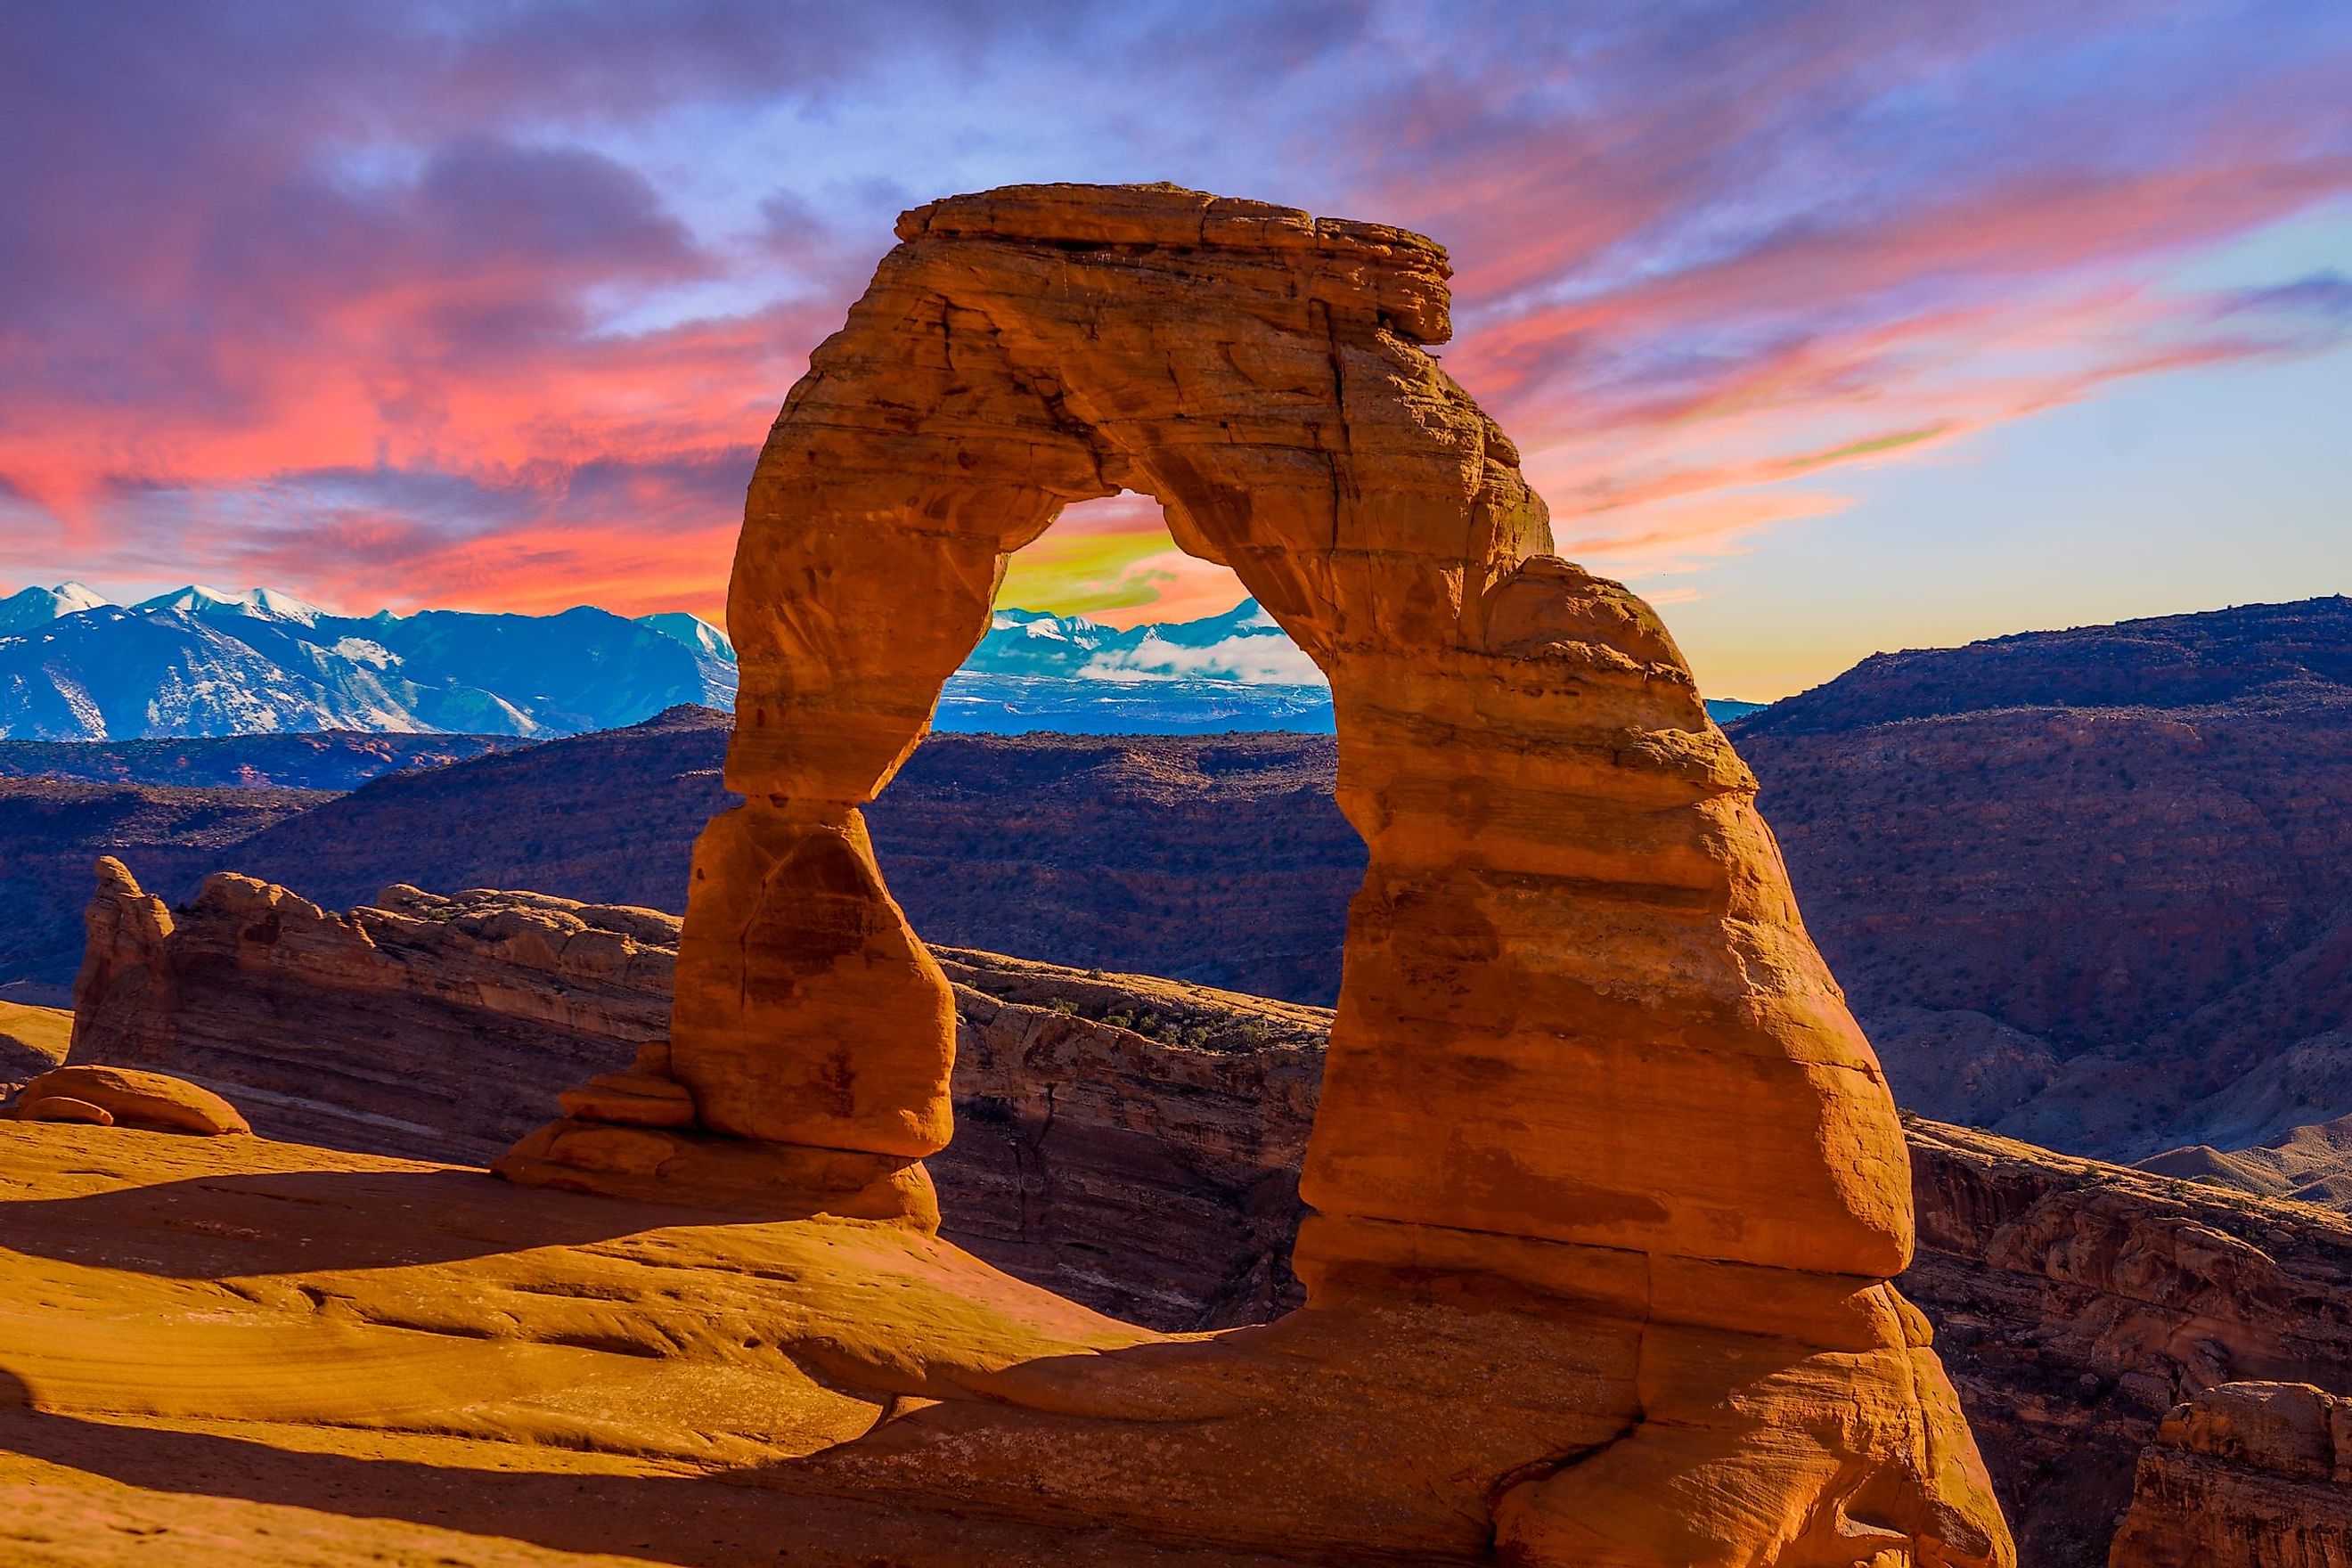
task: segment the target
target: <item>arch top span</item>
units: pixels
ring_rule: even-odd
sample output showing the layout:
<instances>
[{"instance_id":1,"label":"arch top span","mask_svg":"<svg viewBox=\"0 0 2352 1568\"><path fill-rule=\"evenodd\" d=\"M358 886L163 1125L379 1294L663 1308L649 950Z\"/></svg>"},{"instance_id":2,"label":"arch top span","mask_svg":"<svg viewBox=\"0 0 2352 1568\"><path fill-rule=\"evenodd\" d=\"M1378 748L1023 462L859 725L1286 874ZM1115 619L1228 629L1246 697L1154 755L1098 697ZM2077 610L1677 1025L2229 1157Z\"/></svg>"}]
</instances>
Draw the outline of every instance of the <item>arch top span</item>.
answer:
<instances>
[{"instance_id":1,"label":"arch top span","mask_svg":"<svg viewBox=\"0 0 2352 1568\"><path fill-rule=\"evenodd\" d=\"M1433 242L1401 230L1171 187L1029 186L949 199L913 210L844 329L818 348L772 434L751 488L729 611L746 679L730 778L742 790L775 784L798 798L867 799L920 731L933 692L981 635L1000 557L1033 539L1067 502L1132 489L1160 500L1181 548L1227 565L1327 671L1349 649L1454 644L1475 633L1486 596L1520 560L1549 550L1549 522L1507 437L1421 347L1448 335L1445 253ZM865 678L862 634L846 619L864 580L926 575L940 589L918 647L900 626L886 672ZM770 715L825 706L863 742L832 771L797 740L772 745ZM795 584L828 582L821 622Z\"/></svg>"}]
</instances>

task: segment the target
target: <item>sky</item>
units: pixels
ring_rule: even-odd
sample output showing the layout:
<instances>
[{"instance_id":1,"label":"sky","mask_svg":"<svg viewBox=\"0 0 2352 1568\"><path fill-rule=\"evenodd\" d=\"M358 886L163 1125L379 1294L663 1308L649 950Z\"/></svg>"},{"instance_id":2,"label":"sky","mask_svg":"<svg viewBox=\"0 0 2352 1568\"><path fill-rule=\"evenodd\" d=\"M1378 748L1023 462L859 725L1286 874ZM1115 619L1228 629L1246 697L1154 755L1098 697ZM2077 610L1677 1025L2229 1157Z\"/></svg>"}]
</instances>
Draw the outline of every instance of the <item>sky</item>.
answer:
<instances>
[{"instance_id":1,"label":"sky","mask_svg":"<svg viewBox=\"0 0 2352 1568\"><path fill-rule=\"evenodd\" d=\"M865 284L901 209L941 195L1020 181L1166 181L1421 229L1452 252L1457 331L1444 363L1515 437L1566 554L1653 597L1712 694L1766 699L1819 682L1876 649L2352 590L2352 13L2344 1L1603 4L1163 3L387 0L367 5L0 4L0 587L79 578L124 598L187 582L270 585L333 608L690 609L717 619L751 462L785 392ZM1150 502L1126 497L1074 509L1015 561L1005 601L1128 624L1221 611L1241 594L1230 574L1176 554Z\"/></svg>"}]
</instances>

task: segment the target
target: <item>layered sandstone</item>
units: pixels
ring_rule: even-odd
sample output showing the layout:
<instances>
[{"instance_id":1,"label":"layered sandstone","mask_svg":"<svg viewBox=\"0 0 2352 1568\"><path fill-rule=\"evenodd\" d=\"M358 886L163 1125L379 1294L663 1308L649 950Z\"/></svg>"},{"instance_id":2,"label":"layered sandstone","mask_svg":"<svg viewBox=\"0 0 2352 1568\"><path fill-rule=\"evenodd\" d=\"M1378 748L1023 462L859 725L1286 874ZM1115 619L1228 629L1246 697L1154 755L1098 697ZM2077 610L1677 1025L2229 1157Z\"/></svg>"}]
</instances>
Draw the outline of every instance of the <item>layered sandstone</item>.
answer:
<instances>
[{"instance_id":1,"label":"layered sandstone","mask_svg":"<svg viewBox=\"0 0 2352 1568\"><path fill-rule=\"evenodd\" d=\"M919 1486L861 1499L829 1496L815 1457L973 1403L1022 1397L1024 1368L1167 1349L1159 1336L1101 1318L902 1227L826 1220L758 1223L736 1215L520 1190L469 1170L269 1142L0 1121L0 1562L29 1565L467 1564L471 1568L611 1568L657 1562L698 1568L867 1568L878 1562L915 1568L1282 1568L1300 1554L1265 1556L1222 1541L1157 1541L1105 1518L1049 1521L1007 1508L977 1513Z\"/></svg>"},{"instance_id":2,"label":"layered sandstone","mask_svg":"<svg viewBox=\"0 0 2352 1568\"><path fill-rule=\"evenodd\" d=\"M77 989L72 1061L169 1069L222 1088L267 1131L281 1137L446 1159L486 1161L535 1124L535 1094L620 1065L665 1028L677 921L656 912L532 895L476 890L445 898L398 886L345 914L326 911L282 888L231 872L209 877L192 903L174 912L142 889L121 862L104 858L86 918L89 940Z\"/></svg>"},{"instance_id":3,"label":"layered sandstone","mask_svg":"<svg viewBox=\"0 0 2352 1568\"><path fill-rule=\"evenodd\" d=\"M2172 1407L2236 1380L2279 1380L2352 1395L2352 1220L2308 1205L2275 1202L2042 1151L1982 1132L1915 1121L1909 1133L1921 1227L1919 1254L1902 1284L1937 1325L1938 1342L2019 1535L2021 1559L2044 1568L2101 1568L2139 1471L2144 1488L2151 1475L2140 1457Z\"/></svg>"},{"instance_id":4,"label":"layered sandstone","mask_svg":"<svg viewBox=\"0 0 2352 1568\"><path fill-rule=\"evenodd\" d=\"M263 1133L292 1141L397 1156L487 1161L524 1131L550 1099L587 1122L655 1132L691 1123L692 1104L671 1080L629 1070L642 1050L658 1044L669 1006L678 921L657 913L482 889L443 900L395 884L373 903L332 914L248 877L219 876L191 906L171 911L108 866L89 908L92 958L80 995L79 1061L143 1064L201 1078L247 1109ZM1298 1300L1287 1258L1299 1219L1296 1188L1320 1078L1329 1012L1145 977L1085 972L961 949L937 952L956 986L958 1137L931 1164L948 1208L948 1236L1002 1268L1097 1309L1166 1330L1261 1321Z\"/></svg>"},{"instance_id":5,"label":"layered sandstone","mask_svg":"<svg viewBox=\"0 0 2352 1568\"><path fill-rule=\"evenodd\" d=\"M2232 1383L2202 1394L2166 1416L2157 1443L2141 1459L2133 1503L2115 1542L2109 1568L2346 1568L2352 1563L2352 1401L2302 1384Z\"/></svg>"},{"instance_id":6,"label":"layered sandstone","mask_svg":"<svg viewBox=\"0 0 2352 1568\"><path fill-rule=\"evenodd\" d=\"M2352 1225L2307 1205L2263 1202L1916 1121L1907 1130L1923 1247L1900 1283L1928 1315L2029 1561L2042 1568L2097 1568L2132 1491L2134 1467L2172 1405L2231 1377L2283 1376L2352 1393ZM1329 1013L1155 980L940 949L957 992L956 1139L930 1163L941 1194L946 1237L1026 1280L1129 1321L1175 1330L1266 1320L1300 1300L1286 1258L1300 1218L1295 1182L1314 1114ZM176 1005L240 1019L247 1050L296 1066L326 1051L370 1049L395 1081L462 1072L441 1035L407 1037L403 989L331 989L320 971L289 980L257 943L247 966L179 994ZM529 1074L436 1099L450 1131L478 1142L500 1119L559 1091L565 1061L599 1051L617 1069L636 1047L583 1035L574 1047L506 1059L501 1070ZM416 1145L374 1106L369 1080L330 1073L318 1093L358 1098L340 1117L279 1105L255 1108L264 1131L397 1152ZM514 1026L495 1009L559 982L551 973L478 951L480 1009L466 1026L488 1038ZM668 947L656 941L639 973L654 975L641 1014L656 1018L667 995ZM472 909L544 907L530 895L477 894ZM171 943L200 940L205 922L182 910ZM118 1005L103 993L87 999L98 1018ZM545 996L526 1005L541 1016L557 1011ZM605 1084L637 1096L641 1079Z\"/></svg>"},{"instance_id":7,"label":"layered sandstone","mask_svg":"<svg viewBox=\"0 0 2352 1568\"><path fill-rule=\"evenodd\" d=\"M67 1010L0 1000L0 1082L22 1081L55 1066L65 1055L70 1039L71 1014Z\"/></svg>"},{"instance_id":8,"label":"layered sandstone","mask_svg":"<svg viewBox=\"0 0 2352 1568\"><path fill-rule=\"evenodd\" d=\"M214 1136L250 1133L252 1128L230 1102L204 1087L164 1073L93 1064L58 1066L25 1084L10 1107L19 1121L66 1121Z\"/></svg>"},{"instance_id":9,"label":"layered sandstone","mask_svg":"<svg viewBox=\"0 0 2352 1568\"><path fill-rule=\"evenodd\" d=\"M2126 1162L2199 1142L2231 1152L2352 1112L2352 923L2340 873L2352 856L2352 600L2339 596L2002 637L1959 647L1875 656L1827 684L1734 723L1734 740L1759 776L1812 928L1864 1018L1906 1108L2072 1152ZM2265 1083L2297 1047L2335 1065ZM2263 1097L2274 1115L2243 1116Z\"/></svg>"},{"instance_id":10,"label":"layered sandstone","mask_svg":"<svg viewBox=\"0 0 2352 1568\"><path fill-rule=\"evenodd\" d=\"M1421 347L1448 334L1444 254L1419 236L1165 187L1019 187L918 208L866 294L788 398L753 476L729 602L743 678L726 778L744 804L714 818L696 847L667 1058L640 1058L692 1098L695 1123L657 1131L574 1114L532 1135L500 1163L513 1179L688 1204L738 1199L754 1170L788 1213L890 1215L919 1232L936 1223L923 1159L949 1144L955 1012L950 981L887 893L861 813L920 740L942 685L983 633L1005 560L1072 502L1131 489L1156 496L1184 549L1230 566L1332 680L1342 806L1369 848L1301 1189L1312 1209L1293 1254L1306 1308L1175 1355L1041 1370L1020 1399L936 1415L825 1457L828 1485L911 1488L1257 1543L1636 1568L2008 1562L2008 1538L1921 1319L1886 1282L1907 1263L1913 1234L1902 1137L1879 1068L1802 929L1748 773L1709 719L1671 637L1638 598L1558 558L1511 442Z\"/></svg>"}]
</instances>

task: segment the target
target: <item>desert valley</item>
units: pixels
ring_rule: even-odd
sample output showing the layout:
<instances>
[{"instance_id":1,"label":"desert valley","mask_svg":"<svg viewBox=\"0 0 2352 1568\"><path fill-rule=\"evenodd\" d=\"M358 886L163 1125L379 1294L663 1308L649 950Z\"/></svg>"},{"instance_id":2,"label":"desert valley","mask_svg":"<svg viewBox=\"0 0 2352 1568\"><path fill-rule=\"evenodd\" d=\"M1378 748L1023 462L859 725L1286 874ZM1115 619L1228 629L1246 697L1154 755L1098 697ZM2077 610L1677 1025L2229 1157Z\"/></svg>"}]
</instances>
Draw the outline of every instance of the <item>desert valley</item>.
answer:
<instances>
[{"instance_id":1,"label":"desert valley","mask_svg":"<svg viewBox=\"0 0 2352 1568\"><path fill-rule=\"evenodd\" d=\"M2207 6L1431 5L1421 0L804 6L758 0L390 0L368 7L32 0L0 22L0 1568L2352 1568L2352 14L2315 0Z\"/></svg>"},{"instance_id":2,"label":"desert valley","mask_svg":"<svg viewBox=\"0 0 2352 1568\"><path fill-rule=\"evenodd\" d=\"M1839 1205L1767 1123L1836 1083L1666 1077L1672 1035L1574 1092L1703 1139L1755 1202L1828 1204L1822 1220L1743 1240L1665 1165L1619 1197L1575 1196L1603 1170L1502 1199L1484 1175L1370 1176L1429 1156L1397 1125L1332 1166L1326 1066L1358 984L1460 1017L1479 965L1561 962L1549 938L1517 960L1474 900L1527 894L1457 892L1343 787L1349 732L920 737L929 703L775 683L807 645L763 629L745 654L740 714L686 704L575 738L357 731L8 742L10 1202L16 1541L79 1561L288 1530L297 1555L349 1529L376 1555L426 1552L451 1528L520 1562L596 1545L685 1563L809 1561L1275 1561L1744 1562L1829 1563L1879 1533L1878 1562L2003 1563L2148 1564L2336 1561L2352 1544L2342 1488L2352 1390L2352 928L2330 868L2352 855L2352 602L2319 599L1885 657L1717 729L1639 602L1561 563L1484 613L1563 680L1560 767L1591 703L1713 760L1736 810L1751 764L1799 894L1907 1111L1879 1219L1825 1253ZM1622 792L1705 803L1617 741L1531 831L1581 870L1556 885L1599 969L1574 994L1678 985L1643 948L1789 916L1787 903L1700 921L1709 858L1747 857L1727 889L1779 875L1769 838L1656 843L1601 806ZM1735 1395L1649 1391L1647 1330L1611 1349L1620 1265L1649 1250L1633 1314L1682 1314L1676 1334L1845 1364ZM1013 193L900 253L1021 260L1040 223L1159 225L1183 194ZM1826 1513L1774 1436L1885 1397L1913 1455ZM1726 1448L1616 1475L1570 1415L1625 1375L1635 1409L1677 1396ZM796 818L758 769L813 767L894 710L868 816ZM142 607L139 625L188 637L341 635L264 593ZM1713 1227L1679 1269L1784 1271L1783 1303L1662 1305L1674 1224ZM1284 214L1234 206L1234 266L1362 247L1422 265L1385 233L1288 239ZM1789 1492L1787 1525L1672 1501L1680 1465L1729 1466ZM1888 1258L1918 1330L1832 1325L1869 1258ZM124 613L62 591L0 654L112 633ZM776 833L791 849L722 916L689 885ZM936 1111L857 1085L919 1084L925 986L946 1005ZM1867 1394L1868 1356L1935 1343L1942 1368ZM821 1019L819 1079L773 1076L796 1012ZM1486 1222L1347 1218L1348 1160L1373 1215L1504 1203ZM1850 1472L1879 1442L1850 1415L1813 1437ZM695 958L693 921L732 918L768 935ZM733 646L713 634L688 650L731 696ZM926 656L886 638L866 644L870 682ZM1361 676L1335 643L1318 647L1348 716ZM1481 842L1460 782L1431 827ZM1497 995L1508 1019L1546 994L1531 971ZM1756 1030L1707 1001L1684 1028ZM726 1005L690 1014L717 963ZM1441 1485L1421 1452L1470 1462Z\"/></svg>"}]
</instances>

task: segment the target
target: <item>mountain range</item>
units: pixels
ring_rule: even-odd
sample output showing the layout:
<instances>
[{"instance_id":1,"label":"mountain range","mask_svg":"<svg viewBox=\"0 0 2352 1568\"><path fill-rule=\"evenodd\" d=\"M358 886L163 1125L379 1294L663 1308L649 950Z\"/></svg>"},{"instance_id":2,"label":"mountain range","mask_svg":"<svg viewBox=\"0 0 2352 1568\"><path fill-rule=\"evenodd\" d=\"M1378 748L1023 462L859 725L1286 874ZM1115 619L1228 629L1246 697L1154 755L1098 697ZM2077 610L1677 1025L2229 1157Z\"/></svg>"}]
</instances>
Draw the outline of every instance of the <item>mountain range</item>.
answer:
<instances>
[{"instance_id":1,"label":"mountain range","mask_svg":"<svg viewBox=\"0 0 2352 1568\"><path fill-rule=\"evenodd\" d=\"M731 650L717 629L664 616L638 622L585 605L549 616L443 611L342 617L266 587L237 595L194 585L126 606L113 604L79 584L28 589L0 602L0 739L100 741L332 731L460 733L541 738L626 725L677 703L731 704L736 681Z\"/></svg>"},{"instance_id":2,"label":"mountain range","mask_svg":"<svg viewBox=\"0 0 2352 1568\"><path fill-rule=\"evenodd\" d=\"M2320 1191L2351 1131L2352 1079L2352 601L2336 597L1874 657L1832 682L1726 727L1757 776L1805 915L1908 1108L2074 1152L2136 1161L2171 1153L2284 1196ZM366 900L384 883L520 887L598 900L681 909L690 842L724 794L725 714L685 708L634 729L540 744L328 736L0 748L0 977L58 986L74 971L92 854L115 851L170 897L214 868L247 870L333 905ZM1338 752L1328 735L1219 737L940 735L919 748L869 814L877 851L918 928L937 940L1328 1003L1336 990L1346 902L1364 853L1330 794ZM1053 680L1101 661L1187 658L1182 641L1007 615L974 678Z\"/></svg>"},{"instance_id":3,"label":"mountain range","mask_svg":"<svg viewBox=\"0 0 2352 1568\"><path fill-rule=\"evenodd\" d=\"M439 611L343 617L268 587L234 595L194 585L124 606L79 583L0 598L0 740L118 741L338 731L549 738L633 724L681 703L730 709L736 687L735 652L724 631L689 614L667 611L630 619L586 605L550 616ZM1191 733L1232 731L1332 731L1330 694L1315 665L1253 600L1216 616L1124 628L1024 609L998 610L976 651L942 692L934 728L950 732ZM1726 721L1756 705L1717 701L1709 709Z\"/></svg>"}]
</instances>

